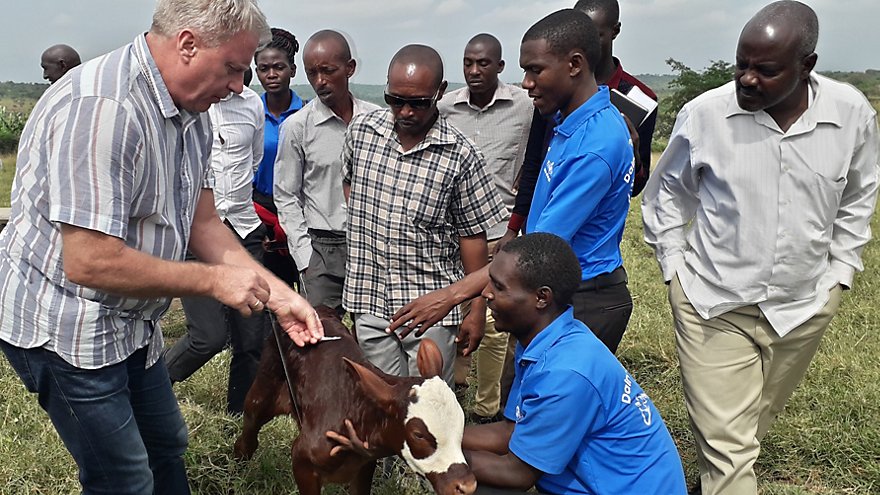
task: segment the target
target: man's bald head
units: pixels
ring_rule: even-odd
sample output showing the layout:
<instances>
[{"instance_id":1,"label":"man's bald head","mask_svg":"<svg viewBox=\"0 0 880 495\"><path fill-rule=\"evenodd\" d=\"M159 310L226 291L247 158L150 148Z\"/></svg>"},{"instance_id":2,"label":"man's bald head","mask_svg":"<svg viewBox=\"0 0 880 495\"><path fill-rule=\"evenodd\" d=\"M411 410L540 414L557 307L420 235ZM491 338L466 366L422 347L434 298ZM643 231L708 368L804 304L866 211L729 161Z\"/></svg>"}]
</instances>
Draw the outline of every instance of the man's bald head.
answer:
<instances>
[{"instance_id":1,"label":"man's bald head","mask_svg":"<svg viewBox=\"0 0 880 495\"><path fill-rule=\"evenodd\" d=\"M592 18L592 13L597 12L603 13L607 22L614 24L618 22L620 14L619 5L617 0L579 0L573 8L582 12L588 15Z\"/></svg>"},{"instance_id":2,"label":"man's bald head","mask_svg":"<svg viewBox=\"0 0 880 495\"><path fill-rule=\"evenodd\" d=\"M493 35L486 33L482 33L474 36L467 44L466 48L479 46L481 45L488 55L493 59L497 61L502 60L502 46L499 40Z\"/></svg>"},{"instance_id":3,"label":"man's bald head","mask_svg":"<svg viewBox=\"0 0 880 495\"><path fill-rule=\"evenodd\" d=\"M817 60L815 50L818 37L818 21L814 11L801 2L786 0L773 3L763 8L746 24L739 38L736 54L735 82L737 102L742 109L753 112L765 110L783 129L787 129L808 107L808 80Z\"/></svg>"},{"instance_id":4,"label":"man's bald head","mask_svg":"<svg viewBox=\"0 0 880 495\"><path fill-rule=\"evenodd\" d=\"M81 60L79 54L70 46L63 44L57 44L46 49L41 56L41 66L43 69L43 78L53 83L59 79L69 70L81 64Z\"/></svg>"},{"instance_id":5,"label":"man's bald head","mask_svg":"<svg viewBox=\"0 0 880 495\"><path fill-rule=\"evenodd\" d=\"M443 81L443 62L438 52L432 48L424 45L412 44L403 47L394 55L389 65L388 73L390 78L393 70L398 66L403 68L405 74L411 75L417 71L426 70L430 71L436 88L440 86Z\"/></svg>"},{"instance_id":6,"label":"man's bald head","mask_svg":"<svg viewBox=\"0 0 880 495\"><path fill-rule=\"evenodd\" d=\"M344 63L348 61L352 58L350 46L344 35L336 31L330 30L321 30L312 35L306 42L303 52L303 57L313 47L318 44L328 47L332 47L334 53L338 54L341 62Z\"/></svg>"},{"instance_id":7,"label":"man's bald head","mask_svg":"<svg viewBox=\"0 0 880 495\"><path fill-rule=\"evenodd\" d=\"M763 8L748 21L741 34L740 39L747 37L761 37L776 40L780 42L792 41L797 44L797 56L804 57L814 53L817 45L819 28L817 15L810 7L800 2L791 0L782 0L770 4Z\"/></svg>"}]
</instances>

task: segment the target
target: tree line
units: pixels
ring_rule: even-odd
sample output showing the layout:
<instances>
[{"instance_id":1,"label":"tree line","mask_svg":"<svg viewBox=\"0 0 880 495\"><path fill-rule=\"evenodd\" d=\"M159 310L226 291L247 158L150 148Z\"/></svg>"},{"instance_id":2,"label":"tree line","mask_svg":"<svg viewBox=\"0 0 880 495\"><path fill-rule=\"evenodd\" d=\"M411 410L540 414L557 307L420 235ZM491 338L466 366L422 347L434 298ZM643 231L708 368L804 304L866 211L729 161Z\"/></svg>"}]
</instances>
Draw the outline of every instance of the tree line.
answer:
<instances>
[{"instance_id":1,"label":"tree line","mask_svg":"<svg viewBox=\"0 0 880 495\"><path fill-rule=\"evenodd\" d=\"M665 148L677 114L684 104L707 90L720 86L733 79L734 65L722 60L713 61L701 71L694 70L680 61L671 58L666 61L673 73L671 79L667 76L638 75L639 79L650 80L655 83L666 83L664 87L654 87L659 96L660 103L654 142L655 151L661 151ZM0 82L0 154L14 153L28 115L36 102L47 88L48 84L30 83ZM869 70L862 72L823 72L826 76L849 83L866 95L876 109L880 109L880 70ZM382 104L383 85L354 84L351 89L358 97ZM294 89L306 97L314 96L309 87L300 84Z\"/></svg>"}]
</instances>

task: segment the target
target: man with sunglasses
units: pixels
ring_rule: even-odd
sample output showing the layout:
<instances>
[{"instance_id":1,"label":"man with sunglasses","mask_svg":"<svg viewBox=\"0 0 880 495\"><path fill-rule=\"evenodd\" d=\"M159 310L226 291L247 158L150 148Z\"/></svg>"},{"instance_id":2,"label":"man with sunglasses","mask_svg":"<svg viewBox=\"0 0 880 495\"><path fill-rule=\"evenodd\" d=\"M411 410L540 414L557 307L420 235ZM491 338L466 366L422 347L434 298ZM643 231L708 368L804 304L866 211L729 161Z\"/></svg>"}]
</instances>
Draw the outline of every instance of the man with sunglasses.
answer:
<instances>
[{"instance_id":1,"label":"man with sunglasses","mask_svg":"<svg viewBox=\"0 0 880 495\"><path fill-rule=\"evenodd\" d=\"M348 270L343 293L343 307L352 314L358 340L371 362L387 373L404 376L417 375L416 354L420 339L407 333L399 336L387 330L391 315L412 299L450 284L487 264L486 231L504 218L504 207L486 170L481 152L461 133L440 116L436 104L446 88L440 56L434 49L421 45L408 45L399 50L390 63L385 98L390 108L356 116L347 130L343 152L343 187L348 203ZM486 302L477 298L464 319L458 307L436 325L421 333L438 343L444 358L443 378L451 385L456 342L466 343L465 355L475 350L483 334Z\"/></svg>"}]
</instances>

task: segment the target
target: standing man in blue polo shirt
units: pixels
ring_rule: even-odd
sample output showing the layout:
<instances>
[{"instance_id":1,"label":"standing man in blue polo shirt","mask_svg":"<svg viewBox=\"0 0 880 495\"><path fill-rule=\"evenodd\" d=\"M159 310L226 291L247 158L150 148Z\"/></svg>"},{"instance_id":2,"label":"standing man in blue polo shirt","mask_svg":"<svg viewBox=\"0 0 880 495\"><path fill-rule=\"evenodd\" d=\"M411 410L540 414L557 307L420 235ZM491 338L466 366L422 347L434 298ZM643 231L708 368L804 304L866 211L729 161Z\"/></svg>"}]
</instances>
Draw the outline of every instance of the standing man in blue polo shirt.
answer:
<instances>
[{"instance_id":1,"label":"standing man in blue polo shirt","mask_svg":"<svg viewBox=\"0 0 880 495\"><path fill-rule=\"evenodd\" d=\"M520 64L525 72L522 85L533 99L535 107L544 116L555 116L557 124L539 175L526 226L527 232L551 232L565 239L576 253L581 267L582 279L572 302L575 317L586 324L614 352L632 313L632 300L626 284L626 276L619 247L629 206L634 170L633 149L629 130L619 111L610 104L608 87L597 85L593 73L600 57L600 48L597 30L588 16L578 10L566 9L552 14L532 27L525 35L521 47Z\"/></svg>"}]
</instances>

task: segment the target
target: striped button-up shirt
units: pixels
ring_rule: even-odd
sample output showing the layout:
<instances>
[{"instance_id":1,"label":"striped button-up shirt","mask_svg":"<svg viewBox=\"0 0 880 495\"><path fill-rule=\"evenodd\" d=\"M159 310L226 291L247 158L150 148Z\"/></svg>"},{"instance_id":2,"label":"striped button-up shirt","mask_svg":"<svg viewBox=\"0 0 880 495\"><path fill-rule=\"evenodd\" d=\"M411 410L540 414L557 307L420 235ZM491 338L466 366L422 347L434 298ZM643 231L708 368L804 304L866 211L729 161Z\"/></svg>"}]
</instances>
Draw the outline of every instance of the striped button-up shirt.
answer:
<instances>
[{"instance_id":1,"label":"striped button-up shirt","mask_svg":"<svg viewBox=\"0 0 880 495\"><path fill-rule=\"evenodd\" d=\"M343 296L344 308L353 313L366 313L387 319L403 305L428 292L447 286L463 277L458 237L476 235L487 230L503 218L505 209L485 168L484 160L476 146L442 117L438 118L423 141L408 151L404 151L393 127L393 118L390 110L378 110L354 118L346 134L343 151L343 179L350 184L348 230L348 275L345 281ZM461 313L456 307L441 323L448 326L461 323Z\"/></svg>"},{"instance_id":2,"label":"striped button-up shirt","mask_svg":"<svg viewBox=\"0 0 880 495\"><path fill-rule=\"evenodd\" d=\"M862 94L852 87L812 73L810 77L811 99L809 107L787 131L783 131L766 111L748 112L738 106L733 82L704 94L687 104L679 113L669 144L644 189L642 205L646 241L653 246L666 281L677 275L690 302L705 320L744 306L757 305L781 337L815 315L829 299L829 289L839 284L851 286L855 271L863 269L860 254L871 236L870 225L878 188L878 132L875 112Z\"/></svg>"},{"instance_id":3,"label":"striped button-up shirt","mask_svg":"<svg viewBox=\"0 0 880 495\"><path fill-rule=\"evenodd\" d=\"M121 362L138 349L149 345L147 367L156 362L163 346L158 320L168 307L170 299L122 297L69 282L63 270L60 224L74 225L123 239L128 247L168 260L183 260L200 189L213 184L209 163L211 133L207 114L192 114L176 108L148 48L143 34L128 45L76 68L47 91L32 112L21 139L12 194L11 220L0 236L0 339L21 348L45 347L76 367L94 369Z\"/></svg>"}]
</instances>

